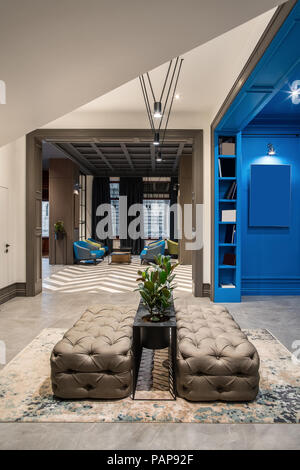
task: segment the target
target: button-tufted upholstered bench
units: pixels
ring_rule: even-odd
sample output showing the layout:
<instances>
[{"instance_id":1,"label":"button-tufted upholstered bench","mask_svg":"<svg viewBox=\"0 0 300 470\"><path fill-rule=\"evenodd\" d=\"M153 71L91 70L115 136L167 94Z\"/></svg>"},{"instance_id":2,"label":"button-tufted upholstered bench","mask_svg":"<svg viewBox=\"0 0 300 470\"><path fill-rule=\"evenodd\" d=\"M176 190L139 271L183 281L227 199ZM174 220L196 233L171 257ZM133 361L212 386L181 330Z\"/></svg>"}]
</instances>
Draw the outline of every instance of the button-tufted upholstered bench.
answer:
<instances>
[{"instance_id":1,"label":"button-tufted upholstered bench","mask_svg":"<svg viewBox=\"0 0 300 470\"><path fill-rule=\"evenodd\" d=\"M178 395L191 401L247 401L254 400L258 392L259 386L259 357L255 348L235 322L225 307L217 305L206 306L190 305L188 307L176 309L178 342L177 361L177 387Z\"/></svg>"},{"instance_id":2,"label":"button-tufted upholstered bench","mask_svg":"<svg viewBox=\"0 0 300 470\"><path fill-rule=\"evenodd\" d=\"M132 327L136 311L135 307L95 306L87 309L83 315L55 346L51 355L51 375L53 392L56 397L73 399L80 398L96 398L107 399L124 398L130 394L132 382L132 356L131 352L132 336Z\"/></svg>"}]
</instances>

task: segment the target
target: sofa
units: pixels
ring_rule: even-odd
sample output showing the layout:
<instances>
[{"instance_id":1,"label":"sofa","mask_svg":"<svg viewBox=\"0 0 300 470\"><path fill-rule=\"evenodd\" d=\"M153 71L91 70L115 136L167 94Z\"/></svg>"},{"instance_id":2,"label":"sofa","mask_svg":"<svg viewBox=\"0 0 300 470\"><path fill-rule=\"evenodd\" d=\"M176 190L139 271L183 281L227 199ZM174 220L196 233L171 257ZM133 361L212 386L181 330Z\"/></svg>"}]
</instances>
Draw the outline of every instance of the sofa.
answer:
<instances>
[{"instance_id":1,"label":"sofa","mask_svg":"<svg viewBox=\"0 0 300 470\"><path fill-rule=\"evenodd\" d=\"M256 349L233 319L226 308L220 305L190 305L176 309L178 346L177 351L177 391L179 396L191 401L251 401L255 399L259 389L259 357Z\"/></svg>"},{"instance_id":2,"label":"sofa","mask_svg":"<svg viewBox=\"0 0 300 470\"><path fill-rule=\"evenodd\" d=\"M132 381L132 356L131 352L133 323L136 312L135 308L123 306L119 307L109 305L89 307L82 316L55 346L52 352L50 361L51 367L51 377L53 393L56 397L67 399L81 399L85 398L112 399L127 397L131 393Z\"/></svg>"},{"instance_id":3,"label":"sofa","mask_svg":"<svg viewBox=\"0 0 300 470\"><path fill-rule=\"evenodd\" d=\"M153 262L155 259L159 254L164 255L165 251L165 241L160 239L154 242L151 242L147 247L146 245L140 254L141 263L146 262Z\"/></svg>"},{"instance_id":4,"label":"sofa","mask_svg":"<svg viewBox=\"0 0 300 470\"><path fill-rule=\"evenodd\" d=\"M97 249L93 249L93 246L85 241L81 240L73 243L74 258L76 263L81 264L79 263L88 264L96 264L97 262L98 261L102 259L105 254L105 250L103 248Z\"/></svg>"}]
</instances>

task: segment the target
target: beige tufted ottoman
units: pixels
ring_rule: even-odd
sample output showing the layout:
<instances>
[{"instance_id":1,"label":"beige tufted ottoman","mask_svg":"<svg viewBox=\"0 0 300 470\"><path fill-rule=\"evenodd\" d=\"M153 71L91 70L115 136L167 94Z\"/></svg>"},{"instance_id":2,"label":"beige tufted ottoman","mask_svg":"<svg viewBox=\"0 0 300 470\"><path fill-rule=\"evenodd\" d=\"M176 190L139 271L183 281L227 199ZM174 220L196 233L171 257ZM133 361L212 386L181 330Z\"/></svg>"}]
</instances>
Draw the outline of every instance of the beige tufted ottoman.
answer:
<instances>
[{"instance_id":1,"label":"beige tufted ottoman","mask_svg":"<svg viewBox=\"0 0 300 470\"><path fill-rule=\"evenodd\" d=\"M131 393L132 371L132 359L131 350L133 321L137 310L131 307L100 306L88 308L85 312L70 330L66 332L62 340L55 346L51 355L51 376L53 392L56 397L73 399L80 398L96 398L107 399L122 398L127 396Z\"/></svg>"},{"instance_id":2,"label":"beige tufted ottoman","mask_svg":"<svg viewBox=\"0 0 300 470\"><path fill-rule=\"evenodd\" d=\"M257 351L237 325L225 307L217 305L206 306L192 305L185 308L176 309L178 342L177 361L177 387L178 395L191 401L247 401L254 400L259 390L259 357Z\"/></svg>"}]
</instances>

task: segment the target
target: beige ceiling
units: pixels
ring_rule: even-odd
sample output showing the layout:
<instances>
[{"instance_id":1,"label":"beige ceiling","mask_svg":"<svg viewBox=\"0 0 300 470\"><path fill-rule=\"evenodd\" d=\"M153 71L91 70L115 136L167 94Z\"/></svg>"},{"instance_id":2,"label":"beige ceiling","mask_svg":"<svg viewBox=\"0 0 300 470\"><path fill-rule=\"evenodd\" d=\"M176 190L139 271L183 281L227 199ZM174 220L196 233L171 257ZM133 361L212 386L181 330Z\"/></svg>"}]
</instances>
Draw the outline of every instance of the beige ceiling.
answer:
<instances>
[{"instance_id":1,"label":"beige ceiling","mask_svg":"<svg viewBox=\"0 0 300 470\"><path fill-rule=\"evenodd\" d=\"M214 38L283 2L278 0L111 0L0 0L0 79L7 83L7 104L0 106L0 146L52 121L133 79L141 73L159 66L177 55L182 54Z\"/></svg>"},{"instance_id":2,"label":"beige ceiling","mask_svg":"<svg viewBox=\"0 0 300 470\"><path fill-rule=\"evenodd\" d=\"M173 110L170 121L170 127L176 128L195 127L200 124L203 116L213 118L262 34L274 13L276 9L272 9L256 18L202 45L183 55L184 60L181 74L177 90L180 96L180 100L174 100ZM119 128L138 127L149 127L143 96L138 78L137 78L96 99L65 116L44 126L50 128L86 127L114 127ZM159 96L168 67L168 62L150 72L155 95Z\"/></svg>"}]
</instances>

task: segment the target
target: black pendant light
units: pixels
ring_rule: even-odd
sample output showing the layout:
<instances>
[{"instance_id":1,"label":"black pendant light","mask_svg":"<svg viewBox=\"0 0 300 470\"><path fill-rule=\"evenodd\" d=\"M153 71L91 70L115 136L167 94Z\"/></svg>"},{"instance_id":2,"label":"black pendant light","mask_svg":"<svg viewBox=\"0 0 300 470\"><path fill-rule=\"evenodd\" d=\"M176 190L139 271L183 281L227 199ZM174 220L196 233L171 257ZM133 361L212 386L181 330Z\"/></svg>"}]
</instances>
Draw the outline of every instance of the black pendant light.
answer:
<instances>
[{"instance_id":1,"label":"black pendant light","mask_svg":"<svg viewBox=\"0 0 300 470\"><path fill-rule=\"evenodd\" d=\"M160 96L159 100L156 99L149 73L146 74L139 77L150 126L153 132L153 145L162 147L164 143L166 132L168 125L179 77L181 70L183 60L178 57L170 61ZM150 100L149 96L152 96L153 102L153 108L150 104ZM162 162L161 155L157 160ZM157 125L154 124L154 118Z\"/></svg>"}]
</instances>

